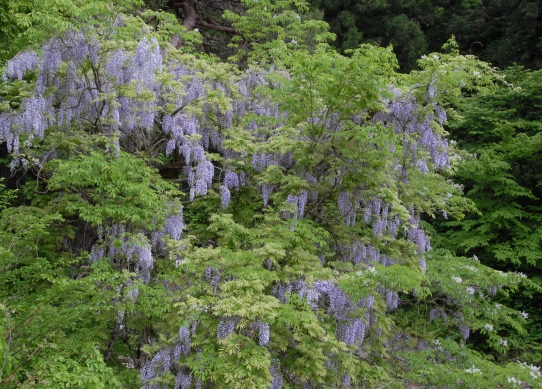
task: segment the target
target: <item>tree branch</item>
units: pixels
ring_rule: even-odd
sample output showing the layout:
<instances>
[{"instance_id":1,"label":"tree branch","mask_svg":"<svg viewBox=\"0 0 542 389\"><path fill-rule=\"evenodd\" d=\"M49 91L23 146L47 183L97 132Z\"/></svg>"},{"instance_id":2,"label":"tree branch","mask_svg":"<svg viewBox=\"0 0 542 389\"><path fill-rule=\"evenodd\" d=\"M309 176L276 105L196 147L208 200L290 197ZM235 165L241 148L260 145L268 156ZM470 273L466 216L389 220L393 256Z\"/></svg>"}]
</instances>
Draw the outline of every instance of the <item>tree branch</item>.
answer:
<instances>
[{"instance_id":1,"label":"tree branch","mask_svg":"<svg viewBox=\"0 0 542 389\"><path fill-rule=\"evenodd\" d=\"M210 24L203 22L202 22L198 24L202 26L202 27L212 29L218 31L224 32L237 34L237 30L235 28L231 27L214 24Z\"/></svg>"}]
</instances>

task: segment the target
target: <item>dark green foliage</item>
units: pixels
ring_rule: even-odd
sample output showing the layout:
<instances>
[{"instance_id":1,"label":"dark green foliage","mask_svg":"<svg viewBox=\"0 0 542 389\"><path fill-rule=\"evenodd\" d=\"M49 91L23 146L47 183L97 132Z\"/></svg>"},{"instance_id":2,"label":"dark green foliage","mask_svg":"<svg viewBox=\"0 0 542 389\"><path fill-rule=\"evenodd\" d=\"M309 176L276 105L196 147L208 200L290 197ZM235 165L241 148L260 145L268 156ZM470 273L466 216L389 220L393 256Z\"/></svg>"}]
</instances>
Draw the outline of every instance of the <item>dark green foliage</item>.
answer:
<instances>
[{"instance_id":1,"label":"dark green foliage","mask_svg":"<svg viewBox=\"0 0 542 389\"><path fill-rule=\"evenodd\" d=\"M24 387L29 387L47 382L58 387L66 385L70 387L112 388L121 387L120 381L112 375L112 370L104 365L102 353L95 347L106 340L108 329L108 322L116 313L112 304L115 289L124 276L114 272L106 263L97 263L92 266L85 265L84 258L72 258L61 249L64 230L61 216L48 210L31 207L11 207L4 210L0 218L0 274L2 310L0 320L4 344L1 342L2 369L0 373L0 382L7 387L19 387L18 382L25 381Z\"/></svg>"},{"instance_id":2,"label":"dark green foliage","mask_svg":"<svg viewBox=\"0 0 542 389\"><path fill-rule=\"evenodd\" d=\"M477 254L481 260L497 265L494 260L517 265L531 265L539 267L542 256L540 221L541 206L540 200L542 193L539 183L541 179L542 139L540 120L540 95L538 88L542 75L539 71L529 72L512 69L506 74L513 87L504 85L495 95L465 100L461 108L463 119L450 126L451 136L471 153L456 174L465 188L467 196L474 201L481 214L461 222L462 230L449 242L451 247L456 247Z\"/></svg>"},{"instance_id":3,"label":"dark green foliage","mask_svg":"<svg viewBox=\"0 0 542 389\"><path fill-rule=\"evenodd\" d=\"M498 269L511 269L522 272L539 282L538 274L542 265L542 216L541 164L542 156L541 97L539 87L542 77L541 71L525 71L518 68L511 68L506 73L507 79L514 86L504 85L493 95L480 98L475 97L462 101L461 109L462 120L452 122L450 128L451 136L458 139L458 143L469 151L457 173L457 180L464 186L467 197L473 200L480 213L470 213L464 220L441 223L449 228L438 240L439 245L447 247L454 251L478 256L483 263ZM502 301L511 301L513 306L529 314L530 345L525 345L525 339L517 339L514 345L518 351L530 346L537 350L538 328L541 318L538 307L531 299L541 293L522 289L510 298L505 297Z\"/></svg>"},{"instance_id":4,"label":"dark green foliage","mask_svg":"<svg viewBox=\"0 0 542 389\"><path fill-rule=\"evenodd\" d=\"M407 1L389 0L349 0L333 1L321 0L314 2L315 7L323 10L333 32L338 35L337 47L342 50L355 47L364 42L375 42L381 45L392 44L403 70L407 71L415 68L416 61L425 50L436 51L454 34L463 53L476 54L482 59L500 67L504 67L516 63L531 67L539 66L542 59L542 47L540 43L542 24L542 13L538 2L530 0L511 1L495 0L486 1L474 0L449 1L445 0L411 0Z\"/></svg>"}]
</instances>

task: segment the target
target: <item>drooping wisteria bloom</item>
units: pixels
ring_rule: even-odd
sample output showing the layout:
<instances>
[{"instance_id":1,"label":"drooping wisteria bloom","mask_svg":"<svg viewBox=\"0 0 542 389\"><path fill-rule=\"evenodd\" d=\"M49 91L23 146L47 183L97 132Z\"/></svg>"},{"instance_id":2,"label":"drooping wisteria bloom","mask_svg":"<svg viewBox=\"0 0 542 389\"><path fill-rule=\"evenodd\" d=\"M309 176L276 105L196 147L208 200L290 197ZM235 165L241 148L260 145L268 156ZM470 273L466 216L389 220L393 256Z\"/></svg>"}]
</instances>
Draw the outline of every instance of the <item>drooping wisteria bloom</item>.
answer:
<instances>
[{"instance_id":1,"label":"drooping wisteria bloom","mask_svg":"<svg viewBox=\"0 0 542 389\"><path fill-rule=\"evenodd\" d=\"M7 76L11 78L15 78L21 81L23 77L27 72L29 70L35 69L38 65L39 59L36 53L32 51L24 51L11 59L7 63Z\"/></svg>"},{"instance_id":2,"label":"drooping wisteria bloom","mask_svg":"<svg viewBox=\"0 0 542 389\"><path fill-rule=\"evenodd\" d=\"M292 289L292 285L281 282L278 282L273 288L271 293L274 296L283 304L288 302L289 298L288 294L291 293Z\"/></svg>"},{"instance_id":3,"label":"drooping wisteria bloom","mask_svg":"<svg viewBox=\"0 0 542 389\"><path fill-rule=\"evenodd\" d=\"M268 344L270 335L270 327L268 323L260 322L258 322L258 326L259 336L258 344L261 346L264 346Z\"/></svg>"},{"instance_id":4,"label":"drooping wisteria bloom","mask_svg":"<svg viewBox=\"0 0 542 389\"><path fill-rule=\"evenodd\" d=\"M470 334L470 328L466 325L459 325L460 333L463 339L466 340L469 338Z\"/></svg>"},{"instance_id":5,"label":"drooping wisteria bloom","mask_svg":"<svg viewBox=\"0 0 542 389\"><path fill-rule=\"evenodd\" d=\"M229 189L238 189L239 187L239 175L235 172L229 170L225 172L225 176L223 181L225 186Z\"/></svg>"},{"instance_id":6,"label":"drooping wisteria bloom","mask_svg":"<svg viewBox=\"0 0 542 389\"><path fill-rule=\"evenodd\" d=\"M140 372L140 376L142 383L146 383L154 379L170 369L171 365L171 351L169 347L165 347L158 351L158 353L149 361L144 365Z\"/></svg>"},{"instance_id":7,"label":"drooping wisteria bloom","mask_svg":"<svg viewBox=\"0 0 542 389\"><path fill-rule=\"evenodd\" d=\"M218 325L217 334L217 339L221 340L225 339L234 331L236 323L237 323L238 319L234 317L229 317L222 319Z\"/></svg>"},{"instance_id":8,"label":"drooping wisteria bloom","mask_svg":"<svg viewBox=\"0 0 542 389\"><path fill-rule=\"evenodd\" d=\"M354 306L350 299L346 296L342 290L331 282L326 280L322 280L320 281L316 281L313 285L314 290L318 292L320 296L324 295L328 297L329 302L329 306L327 308L327 312L336 319L340 320L344 320L348 312L352 310L353 306Z\"/></svg>"},{"instance_id":9,"label":"drooping wisteria bloom","mask_svg":"<svg viewBox=\"0 0 542 389\"><path fill-rule=\"evenodd\" d=\"M297 214L299 219L301 219L304 217L305 209L307 202L308 196L308 192L306 191L302 191L299 195L297 199Z\"/></svg>"},{"instance_id":10,"label":"drooping wisteria bloom","mask_svg":"<svg viewBox=\"0 0 542 389\"><path fill-rule=\"evenodd\" d=\"M179 331L180 351L183 355L187 356L190 352L191 346L191 338L189 329L184 326L179 329Z\"/></svg>"},{"instance_id":11,"label":"drooping wisteria bloom","mask_svg":"<svg viewBox=\"0 0 542 389\"><path fill-rule=\"evenodd\" d=\"M360 319L353 319L355 320L350 320L340 323L337 328L337 338L341 341L348 345L352 345L356 343L360 344L363 340L365 336L366 324Z\"/></svg>"},{"instance_id":12,"label":"drooping wisteria bloom","mask_svg":"<svg viewBox=\"0 0 542 389\"><path fill-rule=\"evenodd\" d=\"M230 203L231 195L230 191L226 185L221 185L220 190L221 204L223 208L228 208Z\"/></svg>"},{"instance_id":13,"label":"drooping wisteria bloom","mask_svg":"<svg viewBox=\"0 0 542 389\"><path fill-rule=\"evenodd\" d=\"M273 190L273 186L270 184L263 183L261 187L262 197L263 201L263 205L266 206L268 205L269 197L271 194Z\"/></svg>"},{"instance_id":14,"label":"drooping wisteria bloom","mask_svg":"<svg viewBox=\"0 0 542 389\"><path fill-rule=\"evenodd\" d=\"M282 389L283 383L283 378L281 374L280 365L278 360L274 360L271 364L270 371L273 378L272 383L271 381L270 389Z\"/></svg>"},{"instance_id":15,"label":"drooping wisteria bloom","mask_svg":"<svg viewBox=\"0 0 542 389\"><path fill-rule=\"evenodd\" d=\"M167 216L166 222L164 228L164 233L169 234L172 239L179 240L182 234L184 226L184 222L183 211L182 207L180 205L178 212L174 213L168 217Z\"/></svg>"},{"instance_id":16,"label":"drooping wisteria bloom","mask_svg":"<svg viewBox=\"0 0 542 389\"><path fill-rule=\"evenodd\" d=\"M190 374L186 374L182 371L181 371L176 375L175 380L174 389L190 389L192 384L192 377Z\"/></svg>"},{"instance_id":17,"label":"drooping wisteria bloom","mask_svg":"<svg viewBox=\"0 0 542 389\"><path fill-rule=\"evenodd\" d=\"M497 285L491 285L487 287L488 294L492 296L495 296L497 293L498 288Z\"/></svg>"}]
</instances>

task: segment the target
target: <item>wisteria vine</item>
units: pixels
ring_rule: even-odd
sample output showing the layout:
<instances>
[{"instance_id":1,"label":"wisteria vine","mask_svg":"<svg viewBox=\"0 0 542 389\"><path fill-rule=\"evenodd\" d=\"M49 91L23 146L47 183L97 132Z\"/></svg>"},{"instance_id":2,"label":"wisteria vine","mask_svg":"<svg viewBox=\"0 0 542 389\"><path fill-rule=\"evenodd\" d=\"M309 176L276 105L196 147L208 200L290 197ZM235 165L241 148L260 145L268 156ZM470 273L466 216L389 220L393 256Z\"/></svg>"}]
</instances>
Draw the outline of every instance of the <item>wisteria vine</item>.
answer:
<instances>
[{"instance_id":1,"label":"wisteria vine","mask_svg":"<svg viewBox=\"0 0 542 389\"><path fill-rule=\"evenodd\" d=\"M370 196L358 188L341 187L340 182L333 191L319 192L327 178L317 178L301 168L294 156L294 151L274 152L264 147L273 135L269 130L278 128L289 119L279 105L259 92L260 88L272 86L264 71L249 70L235 78L232 84L207 79L188 65L169 57L154 38L144 35L133 50L124 48L102 49L96 38L79 33L48 41L39 52L25 51L8 62L3 82L22 81L31 71L36 77L34 93L25 99L19 109L0 113L0 139L13 156L11 168L29 167L20 142L24 139L24 147L31 147L34 139L43 140L49 128L82 128L118 139L117 148L135 152L152 138L166 157L177 157L182 161L184 182L189 190L189 202L217 190L212 186L217 183L222 209L230 208L236 191L248 186L258 187L263 207L285 205L281 215L285 220L298 221L327 210L313 206L328 197L333 199L335 208L333 212L345 227L366 228L371 234L337 248L341 260L363 269L394 266L401 260L386 252L381 242L383 238L393 241L404 239L412 243L422 271L426 269L424 254L431 249L430 241L420 224L420 215L414 207L408 208L409 220L402 216L382 195ZM394 98L382 101L383 109L372 116L369 121L391 128L402 141L402 155L395 154L395 171L406 184L412 166L422 174L449 168L448 143L435 129L446 121L446 113L434 100L436 86L430 85L425 106L412 95L391 87ZM306 300L315 314L322 311L336 322L336 338L348 346L360 347L376 324L375 298L383 299L388 310L396 310L400 303L398 292L381 286L363 298L353 299L332 280L307 281L300 279L288 283L277 282L270 293L284 305L293 293ZM185 226L182 206L172 205L170 215L161 229L132 231L122 224L102 226L90 255L90 261L106 258L135 272L145 285L151 282L155 258L167 250L164 237L181 240ZM196 351L190 342L198 327L196 322L189 328L183 325L174 344L160 349L141 370L141 380L145 388L160 388L153 381L168 371L175 372L175 388L201 387L201 383L178 361ZM277 184L264 180L265 172L273 168L296 174L305 187L285 194ZM244 154L226 147L227 130L240 127L254 138L254 151ZM307 125L322 125L337 133L345 127L347 122L364 125L360 117L346 118L326 113L326 119L310 118ZM256 343L261 347L268 347L273 338L272 325L263 319L251 323ZM217 317L216 338L223 341L236 331L241 317ZM207 266L203 278L215 291L223 280L221 271ZM281 389L283 382L283 373L278 359L271 364L272 389ZM218 94L231 103L229 108L219 108L205 102L211 94ZM470 329L458 319L462 336L468 338ZM41 165L55 154L49 149L37 163ZM446 318L444 311L431 311L431 319ZM222 165L209 156L215 152L225 161ZM137 299L137 289L130 289L130 298ZM342 385L349 387L350 377L345 375ZM229 162L245 160L244 166ZM195 106L201 107L201 112L187 108Z\"/></svg>"}]
</instances>

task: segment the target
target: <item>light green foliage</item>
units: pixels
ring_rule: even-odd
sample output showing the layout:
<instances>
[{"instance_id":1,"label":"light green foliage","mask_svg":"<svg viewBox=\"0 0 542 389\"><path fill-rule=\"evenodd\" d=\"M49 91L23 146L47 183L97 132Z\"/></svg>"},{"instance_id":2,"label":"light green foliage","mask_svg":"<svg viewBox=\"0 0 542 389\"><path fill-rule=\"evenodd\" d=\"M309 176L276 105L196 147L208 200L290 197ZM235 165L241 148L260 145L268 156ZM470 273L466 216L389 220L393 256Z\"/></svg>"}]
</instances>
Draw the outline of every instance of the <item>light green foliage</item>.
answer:
<instances>
[{"instance_id":1,"label":"light green foliage","mask_svg":"<svg viewBox=\"0 0 542 389\"><path fill-rule=\"evenodd\" d=\"M147 227L152 224L161 225L168 210L167 203L167 193L172 191L173 187L167 184L140 159L124 152L104 154L100 152L92 152L88 155L82 154L66 160L56 160L50 163L50 167L54 172L52 176L47 183L47 188L52 191L59 190L61 194L57 205L69 215L77 215L83 220L95 226L110 223L130 223L136 226Z\"/></svg>"},{"instance_id":2,"label":"light green foliage","mask_svg":"<svg viewBox=\"0 0 542 389\"><path fill-rule=\"evenodd\" d=\"M112 376L112 371L106 367L96 346L103 342L107 332L107 320L116 313L112 308L112 294L106 291L118 283L121 276L102 264L91 266L82 265L81 258L71 258L60 249L64 233L68 233L65 227L60 227L62 220L59 214L32 207L11 207L4 210L0 218L0 282L2 286L0 298L3 302L1 327L2 331L2 370L0 375L2 384L11 386L24 379L22 387L41 387L47 383L54 383L59 387L86 387L99 388L120 387L120 382Z\"/></svg>"},{"instance_id":3,"label":"light green foliage","mask_svg":"<svg viewBox=\"0 0 542 389\"><path fill-rule=\"evenodd\" d=\"M202 355L195 354L181 359L202 381L210 380L218 387L267 388L271 378L268 371L271 361L280 360L281 365L287 366L294 378L337 385L343 373L358 377L364 376L368 379L376 379L382 373L350 355L344 343L338 342L333 334L333 322L325 313L315 316L307 303L292 293L289 302L281 303L268 292L277 281L295 280L302 275L307 281L333 277L335 272L322 268L315 251L315 244L324 245L327 237L326 231L313 227L310 222L300 221L292 232L290 223L270 215L265 217L256 228L247 229L233 221L231 215L212 215L209 231L214 232L218 248L188 248L184 251L183 264L169 276L173 279L198 280L210 267L227 280L215 286L206 282L192 282L185 292L182 301L177 306L183 320L179 325L189 325L195 319L198 323L198 331L192 339L192 346L202 348ZM236 333L223 340L217 340L216 329L221 317L237 317ZM269 323L271 336L270 344L268 348L258 347L258 333L250 324L257 320ZM338 376L326 369L325 364L331 352L343 366ZM266 260L271 262L272 270L264 267Z\"/></svg>"},{"instance_id":4,"label":"light green foliage","mask_svg":"<svg viewBox=\"0 0 542 389\"><path fill-rule=\"evenodd\" d=\"M484 389L489 387L510 388L516 388L521 387L522 383L529 382L534 389L542 387L540 383L541 376L538 367L519 362L514 362L503 365L498 365L487 359L484 355L474 352L462 345L447 339L436 338L431 343L431 348L427 350L405 354L409 361L408 371L405 376L407 380L417 382L426 387L438 387L442 385L460 388L464 387Z\"/></svg>"},{"instance_id":5,"label":"light green foliage","mask_svg":"<svg viewBox=\"0 0 542 389\"><path fill-rule=\"evenodd\" d=\"M239 33L239 36L232 39L231 46L237 49L237 53L232 59L239 61L246 55L251 62L262 63L266 62L275 63L281 63L285 54L299 50L303 51L307 49L313 51L316 45L334 39L334 35L329 33L325 22L310 17L309 10L309 3L303 0L283 0L275 1L265 0L261 1L243 0L242 2L247 8L245 14L236 14L227 10L224 15L225 19L230 21Z\"/></svg>"},{"instance_id":6,"label":"light green foliage","mask_svg":"<svg viewBox=\"0 0 542 389\"><path fill-rule=\"evenodd\" d=\"M131 10L136 5L141 5L141 0L94 0L90 1L84 0L46 0L40 1L18 0L5 0L0 6L0 64L21 50L40 43L49 38L68 31L88 23L100 23L100 19L107 18L114 18L121 12Z\"/></svg>"}]
</instances>

